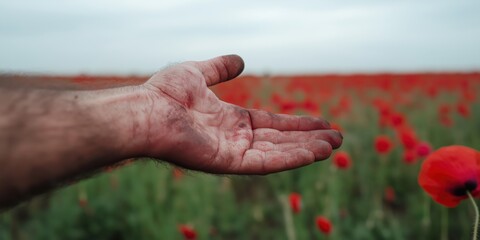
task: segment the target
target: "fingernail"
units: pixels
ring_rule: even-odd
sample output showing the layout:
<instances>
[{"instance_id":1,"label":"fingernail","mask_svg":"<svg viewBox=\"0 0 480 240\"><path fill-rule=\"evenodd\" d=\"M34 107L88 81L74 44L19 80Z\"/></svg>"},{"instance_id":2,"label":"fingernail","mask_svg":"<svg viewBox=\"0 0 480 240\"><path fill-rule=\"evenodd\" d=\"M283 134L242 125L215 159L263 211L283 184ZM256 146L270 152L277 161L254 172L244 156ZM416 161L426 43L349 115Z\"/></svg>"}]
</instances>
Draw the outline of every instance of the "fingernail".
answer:
<instances>
[{"instance_id":1,"label":"fingernail","mask_svg":"<svg viewBox=\"0 0 480 240\"><path fill-rule=\"evenodd\" d=\"M342 140L343 140L344 137L343 136L341 132L339 130L338 132L339 134Z\"/></svg>"}]
</instances>

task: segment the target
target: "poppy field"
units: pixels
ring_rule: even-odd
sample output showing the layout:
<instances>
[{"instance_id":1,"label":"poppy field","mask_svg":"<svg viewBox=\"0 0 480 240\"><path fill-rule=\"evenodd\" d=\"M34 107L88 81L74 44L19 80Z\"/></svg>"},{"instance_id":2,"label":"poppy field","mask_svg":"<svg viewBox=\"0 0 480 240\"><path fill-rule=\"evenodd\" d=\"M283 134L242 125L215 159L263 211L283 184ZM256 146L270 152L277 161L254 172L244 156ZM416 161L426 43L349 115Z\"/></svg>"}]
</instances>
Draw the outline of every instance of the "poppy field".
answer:
<instances>
[{"instance_id":1,"label":"poppy field","mask_svg":"<svg viewBox=\"0 0 480 240\"><path fill-rule=\"evenodd\" d=\"M480 196L480 77L480 73L419 73L415 74L368 74L348 75L244 76L211 88L221 100L249 108L257 108L279 113L312 115L326 118L334 129L340 130L344 138L342 147L334 151L329 159L295 170L263 176L218 176L185 170L152 159L129 159L115 166L108 167L92 177L55 191L35 198L0 215L0 239L284 239L472 239L475 212L468 197ZM112 83L133 84L144 81L145 77L108 77L78 76L62 78L72 86L95 84L102 86ZM58 81L60 77L45 77L41 80Z\"/></svg>"}]
</instances>

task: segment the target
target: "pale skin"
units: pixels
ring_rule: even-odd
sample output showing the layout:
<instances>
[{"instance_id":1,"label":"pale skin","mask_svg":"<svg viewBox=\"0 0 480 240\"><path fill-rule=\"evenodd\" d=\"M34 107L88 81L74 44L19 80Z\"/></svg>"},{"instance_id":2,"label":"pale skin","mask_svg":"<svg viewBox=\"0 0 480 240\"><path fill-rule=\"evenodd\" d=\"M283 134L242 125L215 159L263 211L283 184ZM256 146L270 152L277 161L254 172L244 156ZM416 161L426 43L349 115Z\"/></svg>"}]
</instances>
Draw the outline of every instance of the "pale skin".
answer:
<instances>
[{"instance_id":1,"label":"pale skin","mask_svg":"<svg viewBox=\"0 0 480 240\"><path fill-rule=\"evenodd\" d=\"M331 128L326 120L314 117L273 114L260 110L246 109L221 101L208 87L234 78L242 72L245 63L238 55L227 55L200 62L186 62L169 67L155 74L145 83L133 86L124 86L110 89L81 91L26 88L0 88L0 209L12 206L27 198L44 192L103 167L131 158L150 157L189 169L218 174L238 174L263 175L301 167L328 158L333 150L342 144L342 135Z\"/></svg>"}]
</instances>

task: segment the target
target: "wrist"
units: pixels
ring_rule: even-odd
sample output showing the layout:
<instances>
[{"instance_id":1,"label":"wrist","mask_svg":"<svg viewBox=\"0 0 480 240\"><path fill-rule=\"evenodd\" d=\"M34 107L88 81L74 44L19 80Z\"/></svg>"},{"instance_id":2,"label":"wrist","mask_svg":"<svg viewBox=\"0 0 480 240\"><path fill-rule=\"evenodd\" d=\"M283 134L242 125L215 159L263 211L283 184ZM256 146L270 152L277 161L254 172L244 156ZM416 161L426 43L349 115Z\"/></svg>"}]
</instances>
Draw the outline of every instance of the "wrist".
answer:
<instances>
[{"instance_id":1,"label":"wrist","mask_svg":"<svg viewBox=\"0 0 480 240\"><path fill-rule=\"evenodd\" d=\"M155 118L155 122L152 121L152 115L161 116L168 116L166 100L162 95L159 95L141 85L137 86L130 86L112 89L98 91L94 91L93 96L85 99L84 103L92 109L93 116L99 124L106 126L110 136L110 140L112 149L110 154L114 154L115 161L118 161L129 158L144 157L150 156L151 141L156 141L167 138L167 128L160 131L154 131L158 134L152 137L152 128L158 129L164 127L166 119L160 118Z\"/></svg>"}]
</instances>

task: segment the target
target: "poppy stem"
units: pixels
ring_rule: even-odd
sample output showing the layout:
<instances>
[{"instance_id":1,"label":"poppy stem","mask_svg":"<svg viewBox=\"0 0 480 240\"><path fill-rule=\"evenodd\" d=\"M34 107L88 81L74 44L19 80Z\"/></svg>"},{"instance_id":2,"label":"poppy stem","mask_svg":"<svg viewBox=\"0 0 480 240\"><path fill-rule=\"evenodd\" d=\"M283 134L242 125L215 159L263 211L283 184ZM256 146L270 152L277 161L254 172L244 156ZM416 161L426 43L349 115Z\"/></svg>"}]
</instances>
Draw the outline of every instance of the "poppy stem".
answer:
<instances>
[{"instance_id":1,"label":"poppy stem","mask_svg":"<svg viewBox=\"0 0 480 240\"><path fill-rule=\"evenodd\" d=\"M473 206L475 211L475 223L473 233L473 240L477 240L478 231L479 219L479 210L477 205L473 197L469 191L467 191L467 194L472 203Z\"/></svg>"},{"instance_id":2,"label":"poppy stem","mask_svg":"<svg viewBox=\"0 0 480 240\"><path fill-rule=\"evenodd\" d=\"M441 213L441 240L448 240L448 209L446 208L442 208Z\"/></svg>"},{"instance_id":3,"label":"poppy stem","mask_svg":"<svg viewBox=\"0 0 480 240\"><path fill-rule=\"evenodd\" d=\"M293 220L291 212L291 210L289 207L288 197L285 195L281 195L280 197L280 201L283 207L283 214L285 226L287 237L288 240L296 240L295 230L295 226Z\"/></svg>"}]
</instances>

